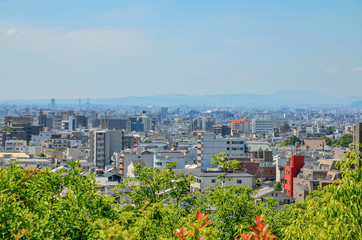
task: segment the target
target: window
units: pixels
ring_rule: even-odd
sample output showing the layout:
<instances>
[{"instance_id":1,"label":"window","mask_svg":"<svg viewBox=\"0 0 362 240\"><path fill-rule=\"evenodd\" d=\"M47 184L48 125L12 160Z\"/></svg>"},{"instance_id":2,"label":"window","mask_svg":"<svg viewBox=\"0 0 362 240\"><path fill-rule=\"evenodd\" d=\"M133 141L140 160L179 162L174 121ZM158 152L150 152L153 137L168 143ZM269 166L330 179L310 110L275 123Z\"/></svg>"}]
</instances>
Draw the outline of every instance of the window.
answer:
<instances>
[{"instance_id":1,"label":"window","mask_svg":"<svg viewBox=\"0 0 362 240\"><path fill-rule=\"evenodd\" d=\"M216 183L216 179L212 179L211 181L212 183Z\"/></svg>"},{"instance_id":2,"label":"window","mask_svg":"<svg viewBox=\"0 0 362 240\"><path fill-rule=\"evenodd\" d=\"M286 169L285 171L285 175L288 175L288 171Z\"/></svg>"},{"instance_id":3,"label":"window","mask_svg":"<svg viewBox=\"0 0 362 240\"><path fill-rule=\"evenodd\" d=\"M227 150L230 150L230 148L227 148Z\"/></svg>"},{"instance_id":4,"label":"window","mask_svg":"<svg viewBox=\"0 0 362 240\"><path fill-rule=\"evenodd\" d=\"M287 190L285 188L284 192L287 193Z\"/></svg>"},{"instance_id":5,"label":"window","mask_svg":"<svg viewBox=\"0 0 362 240\"><path fill-rule=\"evenodd\" d=\"M285 183L286 185L288 181L287 180L283 180L285 181Z\"/></svg>"},{"instance_id":6,"label":"window","mask_svg":"<svg viewBox=\"0 0 362 240\"><path fill-rule=\"evenodd\" d=\"M274 193L271 193L271 197L275 196L274 195Z\"/></svg>"},{"instance_id":7,"label":"window","mask_svg":"<svg viewBox=\"0 0 362 240\"><path fill-rule=\"evenodd\" d=\"M229 140L228 142L227 140L227 144L230 144Z\"/></svg>"},{"instance_id":8,"label":"window","mask_svg":"<svg viewBox=\"0 0 362 240\"><path fill-rule=\"evenodd\" d=\"M162 166L162 162L156 162L157 167L158 166Z\"/></svg>"},{"instance_id":9,"label":"window","mask_svg":"<svg viewBox=\"0 0 362 240\"><path fill-rule=\"evenodd\" d=\"M276 198L278 195L278 193L275 193Z\"/></svg>"},{"instance_id":10,"label":"window","mask_svg":"<svg viewBox=\"0 0 362 240\"><path fill-rule=\"evenodd\" d=\"M288 190L288 194L290 194L290 190Z\"/></svg>"},{"instance_id":11,"label":"window","mask_svg":"<svg viewBox=\"0 0 362 240\"><path fill-rule=\"evenodd\" d=\"M197 183L202 183L201 179L197 179Z\"/></svg>"},{"instance_id":12,"label":"window","mask_svg":"<svg viewBox=\"0 0 362 240\"><path fill-rule=\"evenodd\" d=\"M241 184L242 182L242 180L237 180L237 184Z\"/></svg>"}]
</instances>

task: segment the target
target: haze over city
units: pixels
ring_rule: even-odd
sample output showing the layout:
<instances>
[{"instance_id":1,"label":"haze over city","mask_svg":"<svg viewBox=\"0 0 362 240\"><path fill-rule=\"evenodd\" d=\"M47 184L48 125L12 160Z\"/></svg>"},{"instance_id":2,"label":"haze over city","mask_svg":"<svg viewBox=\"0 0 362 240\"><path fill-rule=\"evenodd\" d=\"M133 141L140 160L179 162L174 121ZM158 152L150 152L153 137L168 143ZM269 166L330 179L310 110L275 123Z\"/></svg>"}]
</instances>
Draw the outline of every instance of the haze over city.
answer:
<instances>
[{"instance_id":1,"label":"haze over city","mask_svg":"<svg viewBox=\"0 0 362 240\"><path fill-rule=\"evenodd\" d=\"M271 94L285 90L305 90L329 96L351 96L362 97L362 60L361 1L256 1L160 1L156 2L142 1L0 1L0 77L2 93L0 99L94 98L106 98L136 96L151 96L163 94L183 94L194 95L217 94Z\"/></svg>"}]
</instances>

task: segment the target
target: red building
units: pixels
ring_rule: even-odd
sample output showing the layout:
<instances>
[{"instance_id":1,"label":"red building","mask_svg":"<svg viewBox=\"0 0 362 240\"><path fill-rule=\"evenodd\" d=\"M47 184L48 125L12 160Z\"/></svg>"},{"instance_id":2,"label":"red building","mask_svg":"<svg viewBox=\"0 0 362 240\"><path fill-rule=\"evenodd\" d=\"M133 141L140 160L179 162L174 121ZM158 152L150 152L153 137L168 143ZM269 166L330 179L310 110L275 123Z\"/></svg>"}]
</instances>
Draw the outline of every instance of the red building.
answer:
<instances>
[{"instance_id":1,"label":"red building","mask_svg":"<svg viewBox=\"0 0 362 240\"><path fill-rule=\"evenodd\" d=\"M304 156L298 156L292 155L290 158L289 166L285 166L284 169L284 193L292 197L293 197L293 178L297 177L301 169L304 165Z\"/></svg>"}]
</instances>

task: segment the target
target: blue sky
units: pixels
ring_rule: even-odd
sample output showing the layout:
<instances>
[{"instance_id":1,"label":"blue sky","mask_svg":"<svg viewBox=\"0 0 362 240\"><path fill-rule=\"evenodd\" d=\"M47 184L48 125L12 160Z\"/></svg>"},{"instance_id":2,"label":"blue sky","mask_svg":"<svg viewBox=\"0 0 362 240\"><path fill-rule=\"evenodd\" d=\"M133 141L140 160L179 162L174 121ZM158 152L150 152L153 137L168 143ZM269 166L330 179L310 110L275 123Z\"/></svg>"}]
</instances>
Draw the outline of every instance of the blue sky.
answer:
<instances>
[{"instance_id":1,"label":"blue sky","mask_svg":"<svg viewBox=\"0 0 362 240\"><path fill-rule=\"evenodd\" d=\"M162 94L189 94L193 95L254 93L267 94L289 89L308 90L331 96L362 96L362 1L245 1L135 1L70 1L0 0L0 65L1 99L104 97L146 96Z\"/></svg>"}]
</instances>

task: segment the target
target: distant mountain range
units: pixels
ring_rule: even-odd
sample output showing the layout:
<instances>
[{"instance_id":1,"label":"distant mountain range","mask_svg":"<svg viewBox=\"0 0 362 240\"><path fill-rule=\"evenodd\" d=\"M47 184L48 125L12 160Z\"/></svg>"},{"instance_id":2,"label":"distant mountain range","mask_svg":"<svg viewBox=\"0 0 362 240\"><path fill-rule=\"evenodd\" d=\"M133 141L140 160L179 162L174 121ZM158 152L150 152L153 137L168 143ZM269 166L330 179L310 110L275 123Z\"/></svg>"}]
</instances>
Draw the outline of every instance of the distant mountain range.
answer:
<instances>
[{"instance_id":1,"label":"distant mountain range","mask_svg":"<svg viewBox=\"0 0 362 240\"><path fill-rule=\"evenodd\" d=\"M287 90L289 91L282 91L272 94L267 95L257 94L239 94L217 95L207 95L197 96L193 95L173 94L139 97L133 96L118 98L98 98L90 99L90 104L105 105L143 106L180 106L184 105L193 106L204 106L202 105L219 107L224 106L247 107L277 107L281 106L290 107L341 107L362 108L362 97L353 97L355 96L341 97L327 96L308 91ZM0 100L0 104L4 105L13 104L25 105L29 104L36 105L47 105L50 103L50 99L39 99L37 100ZM56 99L56 105L78 105L78 99ZM84 105L84 98L82 101Z\"/></svg>"}]
</instances>

